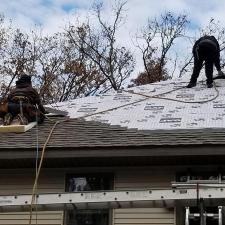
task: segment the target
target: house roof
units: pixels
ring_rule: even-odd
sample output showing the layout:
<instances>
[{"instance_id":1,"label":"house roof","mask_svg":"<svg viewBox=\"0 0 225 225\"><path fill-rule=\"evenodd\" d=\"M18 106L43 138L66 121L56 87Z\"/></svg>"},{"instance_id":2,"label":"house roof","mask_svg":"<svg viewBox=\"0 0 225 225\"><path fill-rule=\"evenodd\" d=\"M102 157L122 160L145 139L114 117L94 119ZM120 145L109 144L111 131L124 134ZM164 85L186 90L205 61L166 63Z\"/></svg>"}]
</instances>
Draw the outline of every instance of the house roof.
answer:
<instances>
[{"instance_id":1,"label":"house roof","mask_svg":"<svg viewBox=\"0 0 225 225\"><path fill-rule=\"evenodd\" d=\"M175 81L167 81L128 89L121 92L111 92L103 95L83 98L57 104L51 107L59 110L68 112L68 117L52 117L51 121L46 120L43 124L39 125L38 129L34 128L22 134L9 133L1 134L0 145L2 149L24 149L37 148L37 142L39 147L43 146L56 120L62 121L56 127L48 144L48 148L68 148L107 147L118 146L122 147L149 146L164 146L218 144L218 145L225 144L225 104L224 100L225 94L225 80L217 80L216 88L207 89L205 85L200 82L195 88L190 89L184 88L187 83L179 79ZM155 96L157 97L151 98L145 96Z\"/></svg>"}]
</instances>

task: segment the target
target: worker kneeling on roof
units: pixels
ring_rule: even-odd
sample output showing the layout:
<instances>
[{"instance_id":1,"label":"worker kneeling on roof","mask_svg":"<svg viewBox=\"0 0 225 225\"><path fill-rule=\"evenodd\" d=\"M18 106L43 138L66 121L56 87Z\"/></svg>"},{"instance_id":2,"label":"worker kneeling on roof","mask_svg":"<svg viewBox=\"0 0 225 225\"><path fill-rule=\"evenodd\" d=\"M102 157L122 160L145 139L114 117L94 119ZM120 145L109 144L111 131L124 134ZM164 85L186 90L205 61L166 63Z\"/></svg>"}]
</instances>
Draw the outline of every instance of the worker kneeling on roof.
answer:
<instances>
[{"instance_id":1,"label":"worker kneeling on roof","mask_svg":"<svg viewBox=\"0 0 225 225\"><path fill-rule=\"evenodd\" d=\"M196 41L193 47L194 65L193 73L191 77L191 79L188 85L187 84L187 88L191 88L195 86L196 86L197 79L198 77L204 61L205 61L205 73L207 78L206 83L207 81L207 87L212 89L213 85L213 65L215 65L219 75L223 75L223 72L221 71L220 60L220 47L218 42L214 36L209 36L205 35Z\"/></svg>"},{"instance_id":2,"label":"worker kneeling on roof","mask_svg":"<svg viewBox=\"0 0 225 225\"><path fill-rule=\"evenodd\" d=\"M16 82L16 87L10 91L10 92L7 98L8 108L7 112L4 116L4 125L17 124L21 124L25 125L29 123L30 122L38 121L38 123L43 123L44 119L45 110L41 102L39 95L36 90L32 87L31 78L30 76L26 75L21 75L21 76Z\"/></svg>"}]
</instances>

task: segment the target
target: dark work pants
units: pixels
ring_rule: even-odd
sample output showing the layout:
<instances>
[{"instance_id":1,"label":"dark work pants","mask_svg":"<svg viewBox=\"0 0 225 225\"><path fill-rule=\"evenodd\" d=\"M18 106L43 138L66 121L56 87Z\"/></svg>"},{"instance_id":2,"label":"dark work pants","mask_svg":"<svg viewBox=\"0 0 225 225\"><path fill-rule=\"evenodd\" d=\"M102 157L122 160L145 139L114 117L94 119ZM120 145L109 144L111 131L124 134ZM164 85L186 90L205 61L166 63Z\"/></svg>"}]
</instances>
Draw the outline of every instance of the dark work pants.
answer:
<instances>
[{"instance_id":1,"label":"dark work pants","mask_svg":"<svg viewBox=\"0 0 225 225\"><path fill-rule=\"evenodd\" d=\"M218 71L221 69L220 66L220 54L218 50L215 46L208 43L201 43L201 42L193 49L194 61L194 67L190 82L195 83L196 83L198 77L203 65L203 61L205 64L205 73L207 80L206 79L207 84L212 84L213 82L213 68L214 64L215 66Z\"/></svg>"},{"instance_id":2,"label":"dark work pants","mask_svg":"<svg viewBox=\"0 0 225 225\"><path fill-rule=\"evenodd\" d=\"M40 111L36 109L33 105L28 103L24 103L23 106L23 111L24 115L28 120L28 122L33 122L37 120L38 118L38 123L42 123L44 120L44 115L40 113ZM11 102L9 102L8 105L8 112L12 114L13 118L16 116L20 113L20 104ZM36 119L36 114L37 116L37 118Z\"/></svg>"},{"instance_id":3,"label":"dark work pants","mask_svg":"<svg viewBox=\"0 0 225 225\"><path fill-rule=\"evenodd\" d=\"M203 58L198 59L197 57L194 57L194 66L193 73L191 77L191 81L189 82L196 83L197 81L197 79L201 70L203 66L203 62L205 61L205 72L207 79L207 84L211 84L213 81L213 68L214 62L213 58L208 57L204 59Z\"/></svg>"},{"instance_id":4,"label":"dark work pants","mask_svg":"<svg viewBox=\"0 0 225 225\"><path fill-rule=\"evenodd\" d=\"M16 103L9 102L8 105L8 112L12 114L13 118L14 117L20 113L20 105Z\"/></svg>"}]
</instances>

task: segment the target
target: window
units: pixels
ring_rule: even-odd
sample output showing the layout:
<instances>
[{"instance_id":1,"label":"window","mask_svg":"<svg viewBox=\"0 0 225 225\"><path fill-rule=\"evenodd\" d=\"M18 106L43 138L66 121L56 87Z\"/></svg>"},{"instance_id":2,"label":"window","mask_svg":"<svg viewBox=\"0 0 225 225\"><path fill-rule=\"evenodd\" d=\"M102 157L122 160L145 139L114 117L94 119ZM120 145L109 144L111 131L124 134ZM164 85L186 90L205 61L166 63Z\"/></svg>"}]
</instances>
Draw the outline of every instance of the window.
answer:
<instances>
[{"instance_id":1,"label":"window","mask_svg":"<svg viewBox=\"0 0 225 225\"><path fill-rule=\"evenodd\" d=\"M112 175L110 174L71 174L73 175L68 175L66 179L66 191L70 192L91 191L108 190L112 189ZM107 209L86 210L86 209L83 210L79 209L75 209L67 212L66 219L66 225L109 225L109 210Z\"/></svg>"},{"instance_id":2,"label":"window","mask_svg":"<svg viewBox=\"0 0 225 225\"><path fill-rule=\"evenodd\" d=\"M177 177L176 181L178 182L182 182L199 181L218 181L219 177L219 174L218 173L206 172L191 172L193 173L188 173L178 174Z\"/></svg>"},{"instance_id":3,"label":"window","mask_svg":"<svg viewBox=\"0 0 225 225\"><path fill-rule=\"evenodd\" d=\"M206 221L206 224L215 225L216 225L220 224L218 220L219 218L219 208L217 207L204 207L204 213ZM200 223L200 211L199 207L189 207L190 213L188 216L189 220L189 225L199 225Z\"/></svg>"},{"instance_id":4,"label":"window","mask_svg":"<svg viewBox=\"0 0 225 225\"><path fill-rule=\"evenodd\" d=\"M220 182L221 178L221 173L217 172L199 172L195 172L191 171L191 172L178 173L176 177L176 182L184 182L182 183L190 182L188 183L197 182L205 182L216 183ZM225 176L224 177L225 179Z\"/></svg>"},{"instance_id":5,"label":"window","mask_svg":"<svg viewBox=\"0 0 225 225\"><path fill-rule=\"evenodd\" d=\"M225 182L225 172L222 172L221 175L221 181L224 182Z\"/></svg>"}]
</instances>

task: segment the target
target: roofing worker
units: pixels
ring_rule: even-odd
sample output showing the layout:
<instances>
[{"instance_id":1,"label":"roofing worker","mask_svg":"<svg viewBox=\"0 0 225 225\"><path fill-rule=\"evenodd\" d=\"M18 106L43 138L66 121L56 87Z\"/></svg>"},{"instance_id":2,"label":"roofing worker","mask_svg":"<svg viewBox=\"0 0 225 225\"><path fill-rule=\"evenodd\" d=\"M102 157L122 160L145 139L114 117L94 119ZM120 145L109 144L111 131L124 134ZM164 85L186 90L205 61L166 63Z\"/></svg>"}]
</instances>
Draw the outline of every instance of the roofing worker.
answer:
<instances>
[{"instance_id":1,"label":"roofing worker","mask_svg":"<svg viewBox=\"0 0 225 225\"><path fill-rule=\"evenodd\" d=\"M196 86L197 79L199 75L201 69L203 65L203 62L205 62L205 72L207 79L206 81L208 89L213 87L213 65L215 65L219 75L223 75L223 72L221 71L220 60L220 47L218 42L214 36L209 36L205 35L196 41L194 45L192 50L194 58L194 67L192 75L189 83L186 88L191 88L195 86Z\"/></svg>"},{"instance_id":2,"label":"roofing worker","mask_svg":"<svg viewBox=\"0 0 225 225\"><path fill-rule=\"evenodd\" d=\"M41 102L39 95L36 90L32 87L31 78L32 77L24 74L16 81L16 87L10 91L9 95L8 96L8 112L5 117L4 120L5 125L9 125L15 116L19 116L18 120L20 120L22 124L26 124L29 122L31 122L38 120L39 123L43 123L45 110ZM28 121L24 121L24 119L26 120Z\"/></svg>"}]
</instances>

